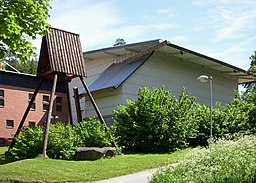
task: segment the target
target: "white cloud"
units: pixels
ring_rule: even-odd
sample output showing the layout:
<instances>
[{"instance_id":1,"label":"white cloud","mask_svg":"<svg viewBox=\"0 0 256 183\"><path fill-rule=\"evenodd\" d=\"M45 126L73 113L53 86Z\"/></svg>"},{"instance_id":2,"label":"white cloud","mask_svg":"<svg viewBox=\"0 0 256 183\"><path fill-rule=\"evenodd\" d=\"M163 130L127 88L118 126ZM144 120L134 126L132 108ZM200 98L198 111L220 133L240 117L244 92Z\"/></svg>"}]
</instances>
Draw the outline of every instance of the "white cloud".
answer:
<instances>
[{"instance_id":1,"label":"white cloud","mask_svg":"<svg viewBox=\"0 0 256 183\"><path fill-rule=\"evenodd\" d=\"M256 11L254 10L247 9L247 12L243 9L235 8L231 9L221 7L223 8L218 8L212 13L211 14L213 18L214 16L215 22L215 23L219 22L218 25L220 26L216 26L215 32L215 36L213 39L214 42L225 41L223 40L238 38L242 38L246 37L246 31L256 25Z\"/></svg>"},{"instance_id":2,"label":"white cloud","mask_svg":"<svg viewBox=\"0 0 256 183\"><path fill-rule=\"evenodd\" d=\"M112 46L117 38L123 38L127 41L128 40L138 40L153 32L157 32L167 30L175 27L175 25L168 23L156 23L134 24L128 24L127 21L128 19L119 15L118 10L113 1L102 1L104 2L90 4L89 2L84 3L82 0L78 0L73 2L56 0L52 5L53 9L50 13L51 15L50 22L51 26L72 32L80 34L83 50L93 49L98 48L103 45Z\"/></svg>"}]
</instances>

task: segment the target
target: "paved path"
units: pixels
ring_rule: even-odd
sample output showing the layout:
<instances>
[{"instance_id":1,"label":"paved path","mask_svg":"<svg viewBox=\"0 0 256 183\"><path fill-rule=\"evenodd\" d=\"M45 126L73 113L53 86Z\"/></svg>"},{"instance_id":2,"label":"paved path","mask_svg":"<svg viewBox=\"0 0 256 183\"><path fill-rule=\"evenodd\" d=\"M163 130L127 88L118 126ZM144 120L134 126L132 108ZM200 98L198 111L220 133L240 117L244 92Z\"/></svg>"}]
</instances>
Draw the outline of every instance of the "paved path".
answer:
<instances>
[{"instance_id":1,"label":"paved path","mask_svg":"<svg viewBox=\"0 0 256 183\"><path fill-rule=\"evenodd\" d=\"M100 181L94 182L95 183L148 183L153 174L159 170L159 168L154 168L156 169L151 169L140 172L139 172L132 174L122 176L113 178Z\"/></svg>"}]
</instances>

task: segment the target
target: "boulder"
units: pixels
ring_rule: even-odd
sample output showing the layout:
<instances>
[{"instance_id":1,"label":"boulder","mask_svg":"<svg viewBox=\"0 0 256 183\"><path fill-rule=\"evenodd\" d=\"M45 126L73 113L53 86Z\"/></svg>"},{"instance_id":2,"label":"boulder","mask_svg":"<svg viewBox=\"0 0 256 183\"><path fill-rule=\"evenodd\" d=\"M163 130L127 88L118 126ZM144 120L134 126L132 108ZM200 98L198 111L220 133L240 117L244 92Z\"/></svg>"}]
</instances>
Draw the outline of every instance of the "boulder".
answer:
<instances>
[{"instance_id":1,"label":"boulder","mask_svg":"<svg viewBox=\"0 0 256 183\"><path fill-rule=\"evenodd\" d=\"M101 148L97 147L78 147L75 154L75 159L78 160L95 160L99 159L103 157L113 157L116 153L116 149L112 147L105 147Z\"/></svg>"}]
</instances>

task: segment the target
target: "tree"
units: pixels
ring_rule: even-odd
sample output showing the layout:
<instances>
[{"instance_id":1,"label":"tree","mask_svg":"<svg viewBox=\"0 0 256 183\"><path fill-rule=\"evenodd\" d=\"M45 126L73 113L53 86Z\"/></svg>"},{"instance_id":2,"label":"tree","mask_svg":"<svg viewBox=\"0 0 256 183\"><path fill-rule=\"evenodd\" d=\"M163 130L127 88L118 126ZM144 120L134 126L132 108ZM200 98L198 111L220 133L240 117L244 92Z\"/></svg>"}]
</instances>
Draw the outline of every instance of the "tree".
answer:
<instances>
[{"instance_id":1,"label":"tree","mask_svg":"<svg viewBox=\"0 0 256 183\"><path fill-rule=\"evenodd\" d=\"M256 104L256 82L252 82L254 83L247 83L245 84L246 90L243 94L242 96L245 101L246 99L246 101L254 104L255 106ZM254 51L254 55L253 53L250 57L251 62L250 67L248 70L250 72L256 77L256 51ZM255 112L255 120L256 118L256 110Z\"/></svg>"},{"instance_id":2,"label":"tree","mask_svg":"<svg viewBox=\"0 0 256 183\"><path fill-rule=\"evenodd\" d=\"M254 55L253 53L250 58L251 60L251 62L249 70L251 72L255 75L256 75L256 51L254 51Z\"/></svg>"},{"instance_id":3,"label":"tree","mask_svg":"<svg viewBox=\"0 0 256 183\"><path fill-rule=\"evenodd\" d=\"M0 56L0 60L4 60L7 55L9 49L12 54L17 56L21 60L19 61L25 62L34 54L34 50L30 39L35 39L37 34L43 35L49 26L47 22L47 18L49 17L48 11L49 13L50 6L49 4L50 0L0 0Z\"/></svg>"},{"instance_id":4,"label":"tree","mask_svg":"<svg viewBox=\"0 0 256 183\"><path fill-rule=\"evenodd\" d=\"M126 44L125 40L122 38L117 38L114 45L112 46L116 46L125 45Z\"/></svg>"},{"instance_id":5,"label":"tree","mask_svg":"<svg viewBox=\"0 0 256 183\"><path fill-rule=\"evenodd\" d=\"M19 72L24 73L36 75L37 71L38 61L34 60L35 59L30 59L25 62L21 62L17 60L13 60L6 62L9 64L13 67L17 69Z\"/></svg>"}]
</instances>

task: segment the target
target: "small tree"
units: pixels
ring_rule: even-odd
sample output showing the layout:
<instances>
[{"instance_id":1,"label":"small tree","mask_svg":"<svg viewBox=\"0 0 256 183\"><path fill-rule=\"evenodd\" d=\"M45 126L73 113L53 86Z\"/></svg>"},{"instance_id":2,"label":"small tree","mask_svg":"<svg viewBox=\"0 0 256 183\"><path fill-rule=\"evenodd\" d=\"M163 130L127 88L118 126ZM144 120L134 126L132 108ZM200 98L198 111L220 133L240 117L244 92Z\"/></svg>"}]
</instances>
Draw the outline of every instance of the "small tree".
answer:
<instances>
[{"instance_id":1,"label":"small tree","mask_svg":"<svg viewBox=\"0 0 256 183\"><path fill-rule=\"evenodd\" d=\"M114 45L112 46L116 46L125 45L126 44L125 40L122 38L117 38Z\"/></svg>"}]
</instances>

